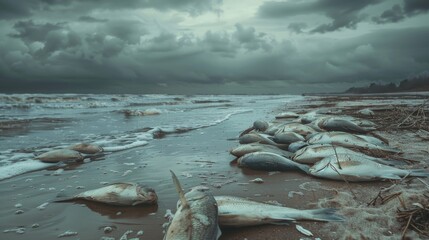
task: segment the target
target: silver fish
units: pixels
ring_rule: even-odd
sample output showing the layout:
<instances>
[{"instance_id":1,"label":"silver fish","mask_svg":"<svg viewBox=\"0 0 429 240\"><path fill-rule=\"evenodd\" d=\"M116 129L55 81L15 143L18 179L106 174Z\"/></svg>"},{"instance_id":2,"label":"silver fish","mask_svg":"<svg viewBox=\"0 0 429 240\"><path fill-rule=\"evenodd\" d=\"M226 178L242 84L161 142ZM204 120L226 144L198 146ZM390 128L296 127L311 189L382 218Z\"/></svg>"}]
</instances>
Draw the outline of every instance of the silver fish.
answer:
<instances>
[{"instance_id":1,"label":"silver fish","mask_svg":"<svg viewBox=\"0 0 429 240\"><path fill-rule=\"evenodd\" d=\"M304 141L305 140L303 136L294 132L283 132L279 133L276 133L273 138L274 142L281 144L290 144L294 142L300 141Z\"/></svg>"},{"instance_id":2,"label":"silver fish","mask_svg":"<svg viewBox=\"0 0 429 240\"><path fill-rule=\"evenodd\" d=\"M153 189L140 184L134 183L116 183L103 187L86 191L70 197L66 197L59 193L59 199L53 200L56 202L61 202L81 199L91 201L103 203L112 205L133 206L141 204L156 204L158 199L157 195Z\"/></svg>"},{"instance_id":3,"label":"silver fish","mask_svg":"<svg viewBox=\"0 0 429 240\"><path fill-rule=\"evenodd\" d=\"M242 144L256 143L256 142L264 144L274 145L278 145L274 141L270 139L270 136L263 134L262 134L251 132L252 133L245 134L239 137L239 143Z\"/></svg>"},{"instance_id":4,"label":"silver fish","mask_svg":"<svg viewBox=\"0 0 429 240\"><path fill-rule=\"evenodd\" d=\"M336 209L331 208L303 210L268 204L253 201L242 198L230 196L215 196L216 201L219 209L219 224L222 226L236 227L249 226L268 224L286 224L292 221L299 220L326 221L345 221L342 217L336 214L335 215Z\"/></svg>"},{"instance_id":5,"label":"silver fish","mask_svg":"<svg viewBox=\"0 0 429 240\"><path fill-rule=\"evenodd\" d=\"M373 137L368 136L362 137L359 135L354 135L349 133L341 132L322 132L324 133L319 133L312 136L307 140L308 143L313 145L318 144L329 144L342 146L348 148L357 148L373 150L379 150L392 153L398 153L402 151L391 147L385 144L380 140L377 140Z\"/></svg>"},{"instance_id":6,"label":"silver fish","mask_svg":"<svg viewBox=\"0 0 429 240\"><path fill-rule=\"evenodd\" d=\"M375 162L365 157L357 155L347 154L337 154L339 155L330 156L325 158L313 165L310 169L309 174L318 177L337 180L346 180L352 182L373 181L381 179L393 179L397 180L406 176L425 177L429 177L429 172L421 169L411 170L400 169Z\"/></svg>"},{"instance_id":7,"label":"silver fish","mask_svg":"<svg viewBox=\"0 0 429 240\"><path fill-rule=\"evenodd\" d=\"M293 112L289 112L291 111L287 112L283 112L279 114L278 113L275 117L276 119L289 118L297 118L300 116L297 113Z\"/></svg>"},{"instance_id":8,"label":"silver fish","mask_svg":"<svg viewBox=\"0 0 429 240\"><path fill-rule=\"evenodd\" d=\"M349 154L361 156L373 161L384 164L389 165L393 163L388 161L390 160L386 160L365 155L365 154L358 152L339 146L335 146L327 144L319 144L315 145L310 145L303 148L297 151L292 158L296 162L307 164L313 164L328 156L333 156L337 154Z\"/></svg>"},{"instance_id":9,"label":"silver fish","mask_svg":"<svg viewBox=\"0 0 429 240\"><path fill-rule=\"evenodd\" d=\"M318 127L327 131L341 131L355 133L366 133L370 131L359 126L353 122L345 119L330 117L326 117L324 118L323 118L317 123Z\"/></svg>"},{"instance_id":10,"label":"silver fish","mask_svg":"<svg viewBox=\"0 0 429 240\"><path fill-rule=\"evenodd\" d=\"M269 123L265 121L258 120L253 123L253 127L255 130L263 132L264 131L268 129L269 125Z\"/></svg>"},{"instance_id":11,"label":"silver fish","mask_svg":"<svg viewBox=\"0 0 429 240\"><path fill-rule=\"evenodd\" d=\"M240 157L246 154L254 152L270 152L278 154L287 157L291 157L293 154L290 152L280 149L277 147L271 145L255 143L250 143L252 144L243 144L236 147L229 152L236 157Z\"/></svg>"},{"instance_id":12,"label":"silver fish","mask_svg":"<svg viewBox=\"0 0 429 240\"><path fill-rule=\"evenodd\" d=\"M303 171L307 173L310 168L306 165L295 162L289 159L278 154L267 152L253 152L240 157L237 161L239 167L245 167L250 168L255 170L276 171L280 171L299 170Z\"/></svg>"},{"instance_id":13,"label":"silver fish","mask_svg":"<svg viewBox=\"0 0 429 240\"><path fill-rule=\"evenodd\" d=\"M80 153L76 151L69 149L59 149L57 150L53 150L39 155L35 157L37 159L44 162L51 162L70 161L82 161L85 157Z\"/></svg>"},{"instance_id":14,"label":"silver fish","mask_svg":"<svg viewBox=\"0 0 429 240\"><path fill-rule=\"evenodd\" d=\"M196 187L187 193L184 194L179 181L173 172L171 171L174 183L179 194L179 203L177 209L164 237L165 240L212 240L220 238L220 231L218 225L218 209L216 201L210 191L205 187Z\"/></svg>"},{"instance_id":15,"label":"silver fish","mask_svg":"<svg viewBox=\"0 0 429 240\"><path fill-rule=\"evenodd\" d=\"M103 148L97 145L94 145L85 143L81 143L69 147L69 149L71 149L77 151L81 153L88 154L94 154L98 153L103 152Z\"/></svg>"},{"instance_id":16,"label":"silver fish","mask_svg":"<svg viewBox=\"0 0 429 240\"><path fill-rule=\"evenodd\" d=\"M311 134L316 132L318 132L309 126L299 123L289 123L280 127L276 133L276 134L284 132L294 132L303 136L308 136L306 135Z\"/></svg>"}]
</instances>

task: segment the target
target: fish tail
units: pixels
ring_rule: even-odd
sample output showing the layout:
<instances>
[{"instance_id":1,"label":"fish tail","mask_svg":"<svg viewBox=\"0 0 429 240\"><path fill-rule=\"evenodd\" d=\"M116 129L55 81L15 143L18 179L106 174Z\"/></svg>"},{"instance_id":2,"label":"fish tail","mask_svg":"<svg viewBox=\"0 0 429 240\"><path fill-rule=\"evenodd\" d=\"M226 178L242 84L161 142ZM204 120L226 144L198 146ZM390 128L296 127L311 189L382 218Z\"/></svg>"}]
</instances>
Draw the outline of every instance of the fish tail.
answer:
<instances>
[{"instance_id":1,"label":"fish tail","mask_svg":"<svg viewBox=\"0 0 429 240\"><path fill-rule=\"evenodd\" d=\"M177 177L173 171L171 170L170 170L174 184L179 195L179 198L182 204L182 206L187 206L189 205L187 199L186 201L185 195L183 191L182 187Z\"/></svg>"},{"instance_id":2,"label":"fish tail","mask_svg":"<svg viewBox=\"0 0 429 240\"><path fill-rule=\"evenodd\" d=\"M341 216L337 214L336 213L337 209L333 208L320 208L322 209L307 210L307 211L310 215L308 219L308 220L325 221L332 221L337 222L346 220Z\"/></svg>"},{"instance_id":3,"label":"fish tail","mask_svg":"<svg viewBox=\"0 0 429 240\"><path fill-rule=\"evenodd\" d=\"M429 177L429 172L427 170L421 169L417 169L415 170L411 170L409 176L418 177Z\"/></svg>"}]
</instances>

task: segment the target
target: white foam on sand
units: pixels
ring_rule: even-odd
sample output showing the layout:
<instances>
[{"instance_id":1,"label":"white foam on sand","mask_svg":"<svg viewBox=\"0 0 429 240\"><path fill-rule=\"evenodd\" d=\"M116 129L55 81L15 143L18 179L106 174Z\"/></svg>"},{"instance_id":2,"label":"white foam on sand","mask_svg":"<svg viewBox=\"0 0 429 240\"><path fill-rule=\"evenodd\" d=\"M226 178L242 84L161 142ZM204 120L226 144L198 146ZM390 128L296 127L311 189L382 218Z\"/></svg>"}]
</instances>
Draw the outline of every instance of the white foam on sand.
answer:
<instances>
[{"instance_id":1,"label":"white foam on sand","mask_svg":"<svg viewBox=\"0 0 429 240\"><path fill-rule=\"evenodd\" d=\"M6 179L15 176L28 172L44 169L48 167L56 165L56 164L51 163L47 163L41 162L37 160L28 159L28 160L12 163L8 165L4 166L1 167L0 176L0 180Z\"/></svg>"}]
</instances>

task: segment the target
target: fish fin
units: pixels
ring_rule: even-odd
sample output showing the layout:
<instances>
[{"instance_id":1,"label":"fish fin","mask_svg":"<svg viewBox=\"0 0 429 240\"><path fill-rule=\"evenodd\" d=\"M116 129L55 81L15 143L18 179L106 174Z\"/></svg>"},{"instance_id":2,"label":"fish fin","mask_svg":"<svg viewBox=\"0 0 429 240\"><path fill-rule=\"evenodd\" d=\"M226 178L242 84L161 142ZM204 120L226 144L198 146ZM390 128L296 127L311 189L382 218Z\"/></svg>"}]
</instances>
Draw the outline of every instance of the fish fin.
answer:
<instances>
[{"instance_id":1,"label":"fish fin","mask_svg":"<svg viewBox=\"0 0 429 240\"><path fill-rule=\"evenodd\" d=\"M340 216L341 215L336 214L337 209L333 208L322 208L320 209L304 210L312 215L308 219L308 220L325 221L332 221L336 222L345 221L344 217Z\"/></svg>"},{"instance_id":2,"label":"fish fin","mask_svg":"<svg viewBox=\"0 0 429 240\"><path fill-rule=\"evenodd\" d=\"M188 206L189 206L188 202L186 198L181 185L177 177L173 171L171 170L170 170L174 184L179 195L179 198L181 202L183 207Z\"/></svg>"}]
</instances>

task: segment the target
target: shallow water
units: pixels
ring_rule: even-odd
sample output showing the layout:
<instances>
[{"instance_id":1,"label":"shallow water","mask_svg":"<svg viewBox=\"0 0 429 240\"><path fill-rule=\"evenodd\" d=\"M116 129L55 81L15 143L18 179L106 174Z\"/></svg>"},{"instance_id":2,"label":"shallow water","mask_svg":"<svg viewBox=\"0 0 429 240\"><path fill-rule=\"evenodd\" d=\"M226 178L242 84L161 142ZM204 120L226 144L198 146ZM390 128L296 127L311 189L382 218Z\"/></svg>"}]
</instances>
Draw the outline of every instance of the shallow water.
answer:
<instances>
[{"instance_id":1,"label":"shallow water","mask_svg":"<svg viewBox=\"0 0 429 240\"><path fill-rule=\"evenodd\" d=\"M68 239L99 239L104 236L118 239L128 230L135 231L129 237L136 237L137 231L144 230L141 239L162 239L165 212L170 209L174 212L178 198L168 170L175 171L186 190L197 185L208 185L216 195L230 195L248 197L262 201L274 199L282 203L288 202L289 206L299 208L311 208L304 199L313 199L315 194L296 195L292 198L288 196L290 191L304 191L298 187L310 179L299 173L270 173L239 169L230 163L233 158L227 151L238 144L234 138L257 119L272 120L274 113L295 101L303 101L301 96L221 96L115 95L60 95L13 95L14 102L3 100L2 121L29 120L24 131L14 128L1 131L1 150L0 171L6 179L0 180L0 193L2 197L0 211L1 231L22 228L23 234L12 231L1 233L3 239L56 239L58 235L70 230L79 234ZM100 187L113 182L142 182L156 190L159 198L158 206L124 207L115 207L85 202L51 203L59 192L75 193ZM47 168L33 159L34 155L53 149L64 147L80 142L97 143L110 150L103 158L81 164L77 164ZM225 228L222 239L259 239L271 231L283 232L293 230L294 226L265 226L261 228L247 228L243 231ZM153 107L160 111L160 115L140 116L126 116L120 111L127 109L143 111ZM50 119L68 119L60 122L32 121L39 118ZM248 181L258 177L263 178L267 183L257 184ZM154 133L160 130L166 133L162 138L154 138ZM303 226L317 229L319 223L304 223ZM15 108L16 102L26 105L25 110ZM108 225L114 230L107 234L102 230ZM53 174L59 168L66 170L57 175ZM11 95L1 95L0 99L9 99Z\"/></svg>"}]
</instances>

